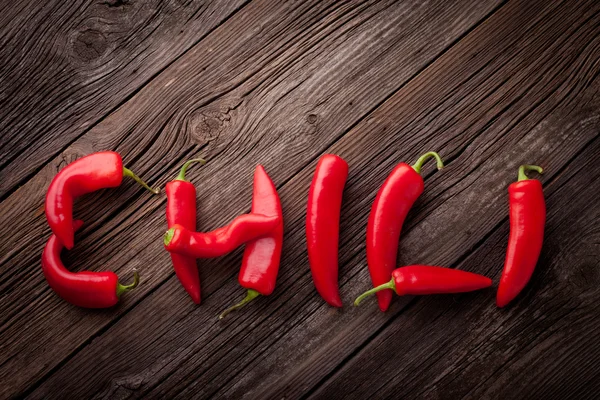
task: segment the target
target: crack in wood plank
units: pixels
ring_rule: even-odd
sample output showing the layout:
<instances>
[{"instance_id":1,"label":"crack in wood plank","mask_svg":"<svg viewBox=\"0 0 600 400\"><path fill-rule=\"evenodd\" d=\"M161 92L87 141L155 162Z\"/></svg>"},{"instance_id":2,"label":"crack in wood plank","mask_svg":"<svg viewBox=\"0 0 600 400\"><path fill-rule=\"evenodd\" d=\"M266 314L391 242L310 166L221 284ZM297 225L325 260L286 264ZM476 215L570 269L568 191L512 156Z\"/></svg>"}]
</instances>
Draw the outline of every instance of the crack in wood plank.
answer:
<instances>
[{"instance_id":1,"label":"crack in wood plank","mask_svg":"<svg viewBox=\"0 0 600 400\"><path fill-rule=\"evenodd\" d=\"M60 2L56 4L44 3L47 21L51 21L54 15L61 15L63 11L51 9L62 4L74 13L65 20L73 19L73 26L66 26L64 36L77 35L76 17L85 21L82 17L88 10L91 15L87 20L94 20L93 15L98 14L96 18L102 24L92 30L86 28L60 51L68 53L70 45L77 52L76 43L83 43L85 48L92 48L109 40L122 41L123 48L112 48L119 51L108 62L90 69L90 65L75 65L68 69L69 54L58 65L42 63L32 55L31 60L0 52L0 58L7 61L0 80L7 83L5 110L13 113L11 121L0 115L0 128L4 133L0 146L0 200L6 199L22 184L41 171L45 165L137 94L145 86L207 36L243 8L250 0L211 2L206 6L207 16L183 24L180 17L191 11L189 6L162 13L172 17L167 21L160 21L145 35L133 40L151 21L159 19L159 14L155 11L147 22L142 19L129 38L125 35L129 26L138 18L143 19L145 14L139 12L145 7L152 8L149 4L136 3L132 10L116 14L97 8L89 9L89 3L80 9ZM77 83L79 77L82 81L75 90L58 101L40 101L30 104L22 96L32 93L44 96L46 92ZM35 30L33 34L8 36L2 48L8 53L16 49L24 54L23 47L33 46L31 40L38 34ZM32 10L25 8L14 19L13 24L21 23L23 28L35 20L34 27L38 27L40 20L31 16ZM171 30L179 30L178 41L161 40L169 35ZM103 50L94 54L91 60L112 57ZM132 57L136 47L148 41L143 49ZM28 40L25 44L20 43L9 44L9 38L16 40ZM101 92L102 86L108 83L110 90ZM63 84L51 83L58 77L63 80ZM102 70L112 64L118 64L107 72ZM38 4L29 4L35 10L41 10ZM65 70L76 75L62 76ZM44 39L53 39L46 34L39 34ZM127 12L134 12L133 18L127 18ZM124 25L124 31L118 31L116 26ZM125 63L120 63L119 57L127 57ZM13 70L12 62L20 62ZM9 140L19 134L19 140ZM15 87L12 81L22 83ZM57 24L52 29L63 28ZM54 70L55 76L48 75ZM161 2L156 10L161 10Z\"/></svg>"},{"instance_id":2,"label":"crack in wood plank","mask_svg":"<svg viewBox=\"0 0 600 400\"><path fill-rule=\"evenodd\" d=\"M351 127L351 132L339 136L331 135L317 146L318 151L310 153L311 164L293 167L295 171L300 171L299 175L286 173L274 163L274 175L283 177L284 185L281 193L295 193L308 182L315 158L328 146L334 145L329 149L345 155L357 165L363 165L365 156L356 153L385 148L389 149L376 154L378 165L372 165L364 171L353 171L348 183L349 187L344 198L353 200L342 209L346 216L342 223L342 231L353 233L352 238L344 240L342 247L347 250L341 257L343 289L353 293L361 289L356 284L356 278L364 279L364 265L356 265L348 269L360 253L361 230L351 229L352 226L361 226L364 221L364 210L374 194L378 181L399 157L410 157L419 152L419 148L428 145L441 138L446 144L443 149L448 149L452 162L448 170L440 174L431 174L431 168L426 170L428 191L417 205L408 223L413 229L408 230L402 246L415 247L401 255L400 261L410 260L416 253L422 252L422 257L432 257L419 245L415 246L415 240L425 233L424 237L441 234L437 232L428 232L431 227L430 219L425 216L431 212L439 216L442 211L448 211L448 204L454 204L466 198L467 203L472 203L465 188L471 186L497 193L499 187L510 181L507 174L496 186L490 186L482 172L477 175L470 173L476 170L490 172L489 163L482 162L488 152L498 148L509 149L510 142L501 138L510 135L527 140L543 134L539 130L549 128L543 123L565 107L563 100L573 110L578 104L586 104L585 109L569 116L575 128L585 137L591 135L587 131L581 132L582 127L576 123L580 115L589 115L596 105L594 92L591 96L589 90L583 92L582 101L577 98L581 94L574 89L580 87L585 88L595 84L597 65L590 61L595 50L585 47L572 56L576 61L582 56L583 62L575 66L570 73L578 75L583 69L586 85L580 86L579 80L563 82L567 88L566 92L557 93L555 88L540 96L545 100L533 107L527 107L524 103L531 98L535 99L539 91L531 90L531 85L518 91L505 90L518 83L518 79L505 78L501 86L491 90L489 100L479 107L470 107L467 112L453 109L459 102L448 102L448 107L435 117L431 125L422 119L407 124L408 115L402 114L409 110L420 109L419 104L430 110L430 106L438 107L440 103L436 96L430 99L431 89L440 78L447 75L443 68L449 68L448 61L464 52L468 53L473 45L471 37L476 38L478 32L474 31L447 54L443 56L404 86L392 96L384 97L383 104L374 111L365 112L364 103L360 120ZM63 387L64 383L60 376L78 374L83 378L79 381L87 382L86 373L82 368L76 368L86 356L92 354L103 345L111 351L126 347L125 343L113 342L128 327L136 327L136 322L142 316L146 315L147 329L158 329L149 339L151 343L164 343L169 340L169 346L176 350L166 362L157 364L148 371L149 375L143 370L120 373L109 372L117 392L102 392L102 385L95 384L95 389L90 389L100 395L138 395L142 393L155 397L178 395L186 397L192 395L223 393L229 395L249 394L260 392L273 394L285 387L286 380L278 381L279 387L264 387L264 382L260 377L266 370L270 366L289 375L289 364L281 364L274 352L267 353L268 346L289 346L290 332L293 340L296 330L312 329L321 326L314 321L322 321L324 309L314 298L309 276L305 271L299 272L283 271L278 290L271 299L263 299L251 309L220 326L209 322L205 316L217 312L221 303L232 295L238 293L234 283L226 276L231 277L235 265L239 263L240 251L218 262L208 262L204 267L216 268L219 264L227 268L220 276L202 276L209 295L201 308L197 309L178 303L177 299L184 300L176 281L170 272L165 280L151 282L151 293L145 292L138 295L135 308L127 308L132 311L117 315L118 322L111 324L103 334L71 358L49 380L45 382L33 393L34 397L47 392L49 388ZM206 151L212 151L220 157L195 177L194 182L200 183L205 190L210 191L215 185L205 181L207 177L213 174L223 177L232 177L232 171L218 171L226 165L220 159L233 159L242 155L240 170L252 163L247 160L259 154L265 155L262 144L258 146L259 140L250 140L252 136L270 127L270 119L263 114L258 118L250 118L247 110L254 106L255 102L262 103L273 101L277 98L281 99L279 107L270 107L268 113L277 113L294 103L285 98L269 96L269 91L275 90L277 86L266 91L261 85L255 86L257 82L266 81L260 75L251 75L248 81L219 101L237 97L250 87L259 88L240 109L235 111L231 117L234 124L242 123L238 132L249 132L237 140L226 138L231 143L244 144L240 147L247 150L250 146L256 150L248 152L231 150L225 145L207 146ZM145 229L153 229L162 218L155 214L161 203L138 196L139 201L134 202L130 208L122 208L129 214L124 219L120 218L104 230L100 236L91 234L87 240L91 243L98 238L102 240L96 248L86 253L80 253L84 259L90 256L98 256L110 258L110 254L103 255L99 247L106 245L117 236L111 230L124 223L140 220L140 215L132 211L146 204L143 214L152 217L146 219ZM283 198L285 209L291 211L293 226L286 230L286 237L294 237L294 244L302 243L301 219L302 199ZM553 121L555 127L562 126L557 134L564 135L567 141L563 150L564 154L553 160L543 160L549 165L559 169L564 166L564 158L581 151L581 145L573 135L569 136L564 133L565 122L561 125ZM201 194L200 208L212 211L219 202L234 196L244 199L248 197L249 193L246 187L239 193L234 193L240 186L233 185L223 188L224 194L219 193L216 200ZM216 350L206 355L200 346L207 344L195 339L191 343L181 333L181 329L194 331L194 337L219 337ZM279 83L285 91L285 86L296 87L297 97L302 97L306 86L313 88L315 79L311 76L298 86L292 73L286 76L286 82ZM159 171L170 170L163 165L147 168L153 159L134 152L134 163L143 165L150 176L156 176ZM336 324L365 322L375 326L383 320L380 315L372 315L370 320L349 321L350 315L330 315L338 320ZM245 329L252 328L255 335L268 326L272 326L274 331L265 330L274 337L258 341L249 334L235 337ZM288 246L285 250L289 253L287 260L291 265L304 265L300 250L294 250ZM380 129L387 124L398 126L389 134L400 139L395 142L390 138L388 141L379 139ZM217 211L217 215L208 215L207 223L217 223L227 217L231 211ZM314 378L303 373L298 379L304 379L293 386L301 392ZM165 321L177 320L175 331L166 332L165 337L159 333ZM438 261L451 260L455 256L451 247L442 251L436 256ZM169 127L164 134L168 140L172 131L179 132L181 123L186 124L186 117L175 118L181 122ZM330 97L318 107L312 107L308 112L320 116L320 107L337 102L336 97ZM491 101L492 109L498 104L510 104L510 107L501 107L494 111L496 115L488 116L484 111ZM273 151L271 146L286 138L285 133L275 132L276 141L265 143L266 149ZM246 370L242 367L255 360L267 363L256 370ZM491 221L485 221L485 226L473 236L473 232L466 233L469 242L483 234ZM451 132L435 131L444 121L453 122ZM143 358L149 351L134 346L135 351L139 354L143 365L147 361L153 366L150 360ZM300 315L279 321L285 306L285 313L298 310ZM188 384L190 380L198 380L201 376L203 381L209 382L206 388ZM496 137L489 146L484 142L483 131L488 135L493 131ZM294 294L285 291L292 289L292 283L297 296L307 296L303 301L292 301ZM407 131L424 132L416 138L408 138L403 132ZM455 113L468 121L464 123L453 123L458 119L447 116ZM547 155L557 151L556 145L541 150ZM324 118L325 124L318 128L325 132L333 125ZM128 264L124 257L110 260L124 266ZM242 205L245 201L235 201L228 210L234 210ZM116 139L122 139L125 151L130 148L129 142L117 134ZM105 132L109 132L112 123L109 119L101 129ZM167 151L167 154L177 151L175 140ZM445 95L448 99L459 97L460 92ZM471 136L475 142L472 146L463 140ZM578 38L572 45L578 46L586 38ZM533 147L539 150L540 142L533 140ZM138 230L133 224L123 232ZM141 248L142 242L134 240L133 246ZM425 94L419 95L418 90L430 88ZM355 108L357 100L352 99L348 104ZM127 363L119 363L119 368L128 369ZM110 251L115 252L123 248L111 246ZM216 378L218 373L225 374L220 382ZM535 73L543 75L543 70L530 69ZM165 301L169 300L168 304L156 304L157 300ZM472 124L478 119L483 120L484 124ZM246 124L250 120L252 130L248 131ZM499 68L508 75L510 71L504 67ZM361 139L360 136L369 133L371 137ZM467 180L460 178L467 174L472 178ZM237 356L246 351L241 360L237 360ZM258 384L258 387L247 387L249 383ZM540 126L531 132L527 127ZM462 129L467 130L461 135L455 135ZM161 255L155 262L159 262L166 257ZM116 345L116 349L107 345L108 342ZM495 93L498 89L502 92L502 97ZM544 88L543 78L538 86ZM81 148L86 149L88 144L82 143ZM137 131L143 130L146 125L141 125ZM321 331L316 337L328 334ZM462 315L456 309L453 315ZM162 321L162 325L153 325L158 321ZM479 177L483 182L473 182ZM519 9L512 2L508 5ZM460 70L461 65L451 67ZM518 101L510 100L518 95ZM262 141L266 141L270 137L264 136ZM81 141L89 141L87 137L83 137ZM408 146L400 151L393 149L399 149L403 146ZM439 87L444 93L447 88ZM97 366L103 369L101 361ZM45 297L41 303L49 301ZM593 119L590 128L594 129ZM326 366L322 373L331 367ZM231 282L224 284L226 278ZM396 321L389 326L396 326ZM355 186L360 182L362 187ZM544 179L548 182L548 174ZM419 311L424 308L420 304ZM493 202L498 202L494 196ZM395 312L400 312L396 306ZM201 364L200 368L193 367ZM301 308L308 305L307 309Z\"/></svg>"}]
</instances>

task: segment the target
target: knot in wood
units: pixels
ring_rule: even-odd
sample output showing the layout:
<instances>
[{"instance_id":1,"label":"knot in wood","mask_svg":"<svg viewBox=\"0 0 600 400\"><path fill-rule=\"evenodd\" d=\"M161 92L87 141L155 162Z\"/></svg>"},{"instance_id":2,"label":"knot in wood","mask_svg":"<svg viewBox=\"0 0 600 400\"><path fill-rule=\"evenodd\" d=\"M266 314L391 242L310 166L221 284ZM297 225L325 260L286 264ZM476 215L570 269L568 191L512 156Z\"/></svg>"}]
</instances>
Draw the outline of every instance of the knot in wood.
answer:
<instances>
[{"instance_id":1,"label":"knot in wood","mask_svg":"<svg viewBox=\"0 0 600 400\"><path fill-rule=\"evenodd\" d=\"M191 115L189 124L191 131L191 135L196 142L201 143L209 142L219 137L222 130L229 124L230 120L229 114L211 110L202 110Z\"/></svg>"},{"instance_id":2,"label":"knot in wood","mask_svg":"<svg viewBox=\"0 0 600 400\"><path fill-rule=\"evenodd\" d=\"M129 4L129 1L127 0L108 0L102 3L103 4L107 6L107 7L112 8L124 6Z\"/></svg>"},{"instance_id":3,"label":"knot in wood","mask_svg":"<svg viewBox=\"0 0 600 400\"><path fill-rule=\"evenodd\" d=\"M318 122L318 116L316 114L312 114L312 113L307 116L307 122L312 125L316 124L317 120Z\"/></svg>"},{"instance_id":4,"label":"knot in wood","mask_svg":"<svg viewBox=\"0 0 600 400\"><path fill-rule=\"evenodd\" d=\"M108 51L108 44L105 36L99 31L91 29L87 29L87 30L77 33L73 43L73 52L76 58L83 61L90 62L103 56Z\"/></svg>"}]
</instances>

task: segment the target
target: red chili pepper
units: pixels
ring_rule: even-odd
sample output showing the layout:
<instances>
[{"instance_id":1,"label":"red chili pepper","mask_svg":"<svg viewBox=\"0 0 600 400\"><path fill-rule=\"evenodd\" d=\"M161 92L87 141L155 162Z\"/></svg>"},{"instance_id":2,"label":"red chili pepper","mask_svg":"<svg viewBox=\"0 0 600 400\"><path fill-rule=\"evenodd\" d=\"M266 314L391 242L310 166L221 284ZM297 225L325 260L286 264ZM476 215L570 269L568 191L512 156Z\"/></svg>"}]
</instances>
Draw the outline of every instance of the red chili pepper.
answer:
<instances>
[{"instance_id":1,"label":"red chili pepper","mask_svg":"<svg viewBox=\"0 0 600 400\"><path fill-rule=\"evenodd\" d=\"M439 155L434 152L428 152L420 157L412 167L405 163L401 163L394 168L380 189L373 204L367 226L367 261L373 285L378 286L388 282L396 265L397 252L402 225L410 208L423 191L424 183L420 173L423 163L430 157L435 157L438 170L443 168L443 163ZM381 311L387 311L392 298L392 290L385 290L377 293L379 304Z\"/></svg>"},{"instance_id":2,"label":"red chili pepper","mask_svg":"<svg viewBox=\"0 0 600 400\"><path fill-rule=\"evenodd\" d=\"M542 168L534 165L523 165L519 168L518 181L509 185L509 209L510 233L504 268L498 289L496 302L498 307L504 307L516 297L526 285L530 279L537 263L542 247L546 214L546 210L542 186L539 180L527 178L525 171L532 170L542 173Z\"/></svg>"},{"instance_id":3,"label":"red chili pepper","mask_svg":"<svg viewBox=\"0 0 600 400\"><path fill-rule=\"evenodd\" d=\"M392 274L392 279L388 282L372 289L359 296L354 303L357 307L363 299L375 293L380 293L389 289L401 296L410 295L448 294L474 291L491 286L492 282L491 279L481 275L464 271L441 267L420 265L413 265L395 269Z\"/></svg>"},{"instance_id":4,"label":"red chili pepper","mask_svg":"<svg viewBox=\"0 0 600 400\"><path fill-rule=\"evenodd\" d=\"M197 162L204 164L206 160L200 159L194 159L188 161L183 165L179 174L174 180L166 184L167 205L166 212L168 227L172 228L176 223L191 231L196 231L196 193L195 186L185 179L185 173L190 164ZM187 257L183 255L175 253L170 253L175 272L179 280L196 305L201 303L201 289L198 269L195 257Z\"/></svg>"},{"instance_id":5,"label":"red chili pepper","mask_svg":"<svg viewBox=\"0 0 600 400\"><path fill-rule=\"evenodd\" d=\"M134 269L134 282L129 285L119 284L117 275L112 272L97 272L85 271L74 273L67 270L61 261L60 254L64 244L53 233L48 241L42 254L42 270L51 288L61 297L68 302L79 307L94 308L106 308L115 305L123 293L136 287L139 282L139 274ZM77 231L84 223L80 220L74 220L72 230Z\"/></svg>"},{"instance_id":6,"label":"red chili pepper","mask_svg":"<svg viewBox=\"0 0 600 400\"><path fill-rule=\"evenodd\" d=\"M152 189L130 170L123 167L121 156L117 152L107 151L91 154L75 161L64 168L54 177L47 191L45 203L45 211L48 223L53 232L68 250L73 248L74 242L73 215L73 203L75 198L84 194L105 188L117 187L121 184L123 176L129 176L153 193L158 194L159 190Z\"/></svg>"},{"instance_id":7,"label":"red chili pepper","mask_svg":"<svg viewBox=\"0 0 600 400\"><path fill-rule=\"evenodd\" d=\"M252 240L265 235L277 228L279 221L277 217L251 213L242 215L237 217L229 224L210 232L197 232L191 231L180 225L176 224L165 233L164 240L165 247L168 251L194 258L212 258L222 256L232 251L243 244Z\"/></svg>"},{"instance_id":8,"label":"red chili pepper","mask_svg":"<svg viewBox=\"0 0 600 400\"><path fill-rule=\"evenodd\" d=\"M246 244L239 276L239 282L242 287L248 289L246 297L239 303L224 311L219 317L221 319L234 310L241 308L259 295L270 295L275 287L280 261L283 239L283 215L280 200L275 186L262 166L258 165L255 171L252 207L252 213L260 213L275 218L277 222L275 227L266 235Z\"/></svg>"},{"instance_id":9,"label":"red chili pepper","mask_svg":"<svg viewBox=\"0 0 600 400\"><path fill-rule=\"evenodd\" d=\"M342 302L339 294L338 281L338 256L339 222L343 191L348 174L348 163L337 155L325 154L318 162L309 193L307 210L306 227L307 244L309 260L313 281L318 292L327 303L335 307L342 307Z\"/></svg>"}]
</instances>

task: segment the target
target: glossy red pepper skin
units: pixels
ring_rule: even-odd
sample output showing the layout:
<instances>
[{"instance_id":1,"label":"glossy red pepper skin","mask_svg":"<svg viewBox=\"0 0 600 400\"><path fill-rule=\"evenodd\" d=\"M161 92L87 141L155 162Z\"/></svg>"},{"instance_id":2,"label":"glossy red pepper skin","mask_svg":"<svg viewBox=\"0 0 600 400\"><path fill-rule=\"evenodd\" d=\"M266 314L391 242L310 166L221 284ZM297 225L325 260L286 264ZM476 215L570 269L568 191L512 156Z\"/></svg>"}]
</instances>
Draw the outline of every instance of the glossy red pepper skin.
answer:
<instances>
[{"instance_id":1,"label":"glossy red pepper skin","mask_svg":"<svg viewBox=\"0 0 600 400\"><path fill-rule=\"evenodd\" d=\"M313 281L318 292L327 303L335 307L342 307L342 302L339 294L338 279L338 257L339 225L342 196L348 173L348 163L337 155L325 154L319 161L310 187L308 201L306 223L306 235L308 254Z\"/></svg>"},{"instance_id":2,"label":"glossy red pepper skin","mask_svg":"<svg viewBox=\"0 0 600 400\"><path fill-rule=\"evenodd\" d=\"M546 209L541 181L534 179L523 179L524 173L524 168L519 181L511 184L508 189L509 195L509 210L510 230L508 246L503 271L498 289L496 302L498 307L504 307L509 303L520 293L530 280L538 260L542 248L546 215ZM541 173L541 168L536 170Z\"/></svg>"},{"instance_id":3,"label":"glossy red pepper skin","mask_svg":"<svg viewBox=\"0 0 600 400\"><path fill-rule=\"evenodd\" d=\"M270 295L275 288L280 262L283 240L283 214L280 199L274 184L262 165L258 165L255 170L253 188L252 213L265 215L276 220L273 228L266 234L246 244L239 276L239 282L242 287L254 290L265 296Z\"/></svg>"},{"instance_id":4,"label":"glossy red pepper skin","mask_svg":"<svg viewBox=\"0 0 600 400\"><path fill-rule=\"evenodd\" d=\"M393 270L396 266L396 260L402 226L407 215L413 204L424 190L424 183L422 177L408 164L402 163L395 167L378 192L369 217L367 228L367 260L373 286L378 286L389 281ZM393 294L391 290L376 293L381 311L386 311L390 305Z\"/></svg>"},{"instance_id":5,"label":"glossy red pepper skin","mask_svg":"<svg viewBox=\"0 0 600 400\"><path fill-rule=\"evenodd\" d=\"M199 162L204 163L204 160L199 159L186 162L183 166L180 173L176 179L167 183L166 188L167 201L166 214L169 229L177 224L191 231L196 231L196 190L194 185L185 179L185 173L187 168L191 162ZM201 300L201 287L196 258L174 253L170 253L174 269L177 277L184 288L196 304L200 304Z\"/></svg>"},{"instance_id":6,"label":"glossy red pepper skin","mask_svg":"<svg viewBox=\"0 0 600 400\"><path fill-rule=\"evenodd\" d=\"M42 268L44 275L50 286L61 298L74 305L87 308L105 308L114 306L118 302L120 293L133 288L137 285L137 274L135 284L128 286L123 286L119 284L117 275L112 272L97 272L85 271L74 273L67 270L61 261L60 254L64 244L54 234L49 238L42 255ZM77 220L73 224L73 231L77 230L83 225L83 221Z\"/></svg>"},{"instance_id":7,"label":"glossy red pepper skin","mask_svg":"<svg viewBox=\"0 0 600 400\"><path fill-rule=\"evenodd\" d=\"M468 292L490 287L492 283L491 279L481 275L469 272L448 268L434 266L418 265L413 265L395 269L392 273L392 279L388 282L366 292L354 301L356 306L366 297L374 293L379 293L383 290L394 290L399 296L412 295L448 294L457 293Z\"/></svg>"},{"instance_id":8,"label":"glossy red pepper skin","mask_svg":"<svg viewBox=\"0 0 600 400\"><path fill-rule=\"evenodd\" d=\"M230 224L210 232L197 232L191 231L178 224L173 225L165 235L165 247L168 251L194 258L212 258L222 256L234 250L243 244L259 237L266 235L273 230L276 229L279 222L276 217L254 214L245 214L235 218Z\"/></svg>"},{"instance_id":9,"label":"glossy red pepper skin","mask_svg":"<svg viewBox=\"0 0 600 400\"><path fill-rule=\"evenodd\" d=\"M395 286L395 291L399 296L408 295L417 295L446 294L468 292L490 287L493 284L490 278L477 274L465 271L435 266L415 265L398 268L392 274Z\"/></svg>"},{"instance_id":10,"label":"glossy red pepper skin","mask_svg":"<svg viewBox=\"0 0 600 400\"><path fill-rule=\"evenodd\" d=\"M412 205L424 190L424 183L422 177L408 164L402 163L395 167L378 192L369 217L367 228L367 260L373 286L378 286L389 281L395 267L401 231L404 221ZM386 290L377 293L380 310L385 312L389 307L393 294L391 290Z\"/></svg>"},{"instance_id":11,"label":"glossy red pepper skin","mask_svg":"<svg viewBox=\"0 0 600 400\"><path fill-rule=\"evenodd\" d=\"M420 173L421 166L428 157L436 157L438 170L443 167L442 161L437 153L429 152L420 157L413 167L405 163L401 163L394 168L378 192L370 213L367 229L367 260L373 286L378 286L388 282L396 265L396 261L400 235L404 221L409 211L424 189L424 183ZM385 290L377 293L380 310L385 311L389 308L392 298L392 290Z\"/></svg>"},{"instance_id":12,"label":"glossy red pepper skin","mask_svg":"<svg viewBox=\"0 0 600 400\"><path fill-rule=\"evenodd\" d=\"M90 154L71 163L61 170L53 179L47 191L45 203L45 211L48 223L52 231L67 249L72 249L74 242L73 215L73 204L76 197L102 189L116 187L121 184L124 173L127 173L146 188L151 189L130 171L123 167L121 156L117 152L108 151Z\"/></svg>"},{"instance_id":13,"label":"glossy red pepper skin","mask_svg":"<svg viewBox=\"0 0 600 400\"><path fill-rule=\"evenodd\" d=\"M244 306L260 295L266 296L271 294L275 288L280 262L283 240L283 214L280 199L274 184L262 166L258 165L255 171L252 206L252 213L260 213L275 219L276 225L269 233L246 244L238 280L241 286L247 289L247 295L242 301L221 313L219 317L221 319L231 312Z\"/></svg>"}]
</instances>

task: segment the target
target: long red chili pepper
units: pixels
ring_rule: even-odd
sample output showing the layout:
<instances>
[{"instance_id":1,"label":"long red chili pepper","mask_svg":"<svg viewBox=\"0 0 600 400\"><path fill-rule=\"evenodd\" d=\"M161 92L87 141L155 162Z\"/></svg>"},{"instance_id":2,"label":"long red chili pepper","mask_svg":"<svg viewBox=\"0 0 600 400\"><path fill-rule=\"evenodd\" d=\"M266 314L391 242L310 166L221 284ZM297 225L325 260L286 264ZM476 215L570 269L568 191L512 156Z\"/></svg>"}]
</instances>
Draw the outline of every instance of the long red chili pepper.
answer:
<instances>
[{"instance_id":1,"label":"long red chili pepper","mask_svg":"<svg viewBox=\"0 0 600 400\"><path fill-rule=\"evenodd\" d=\"M338 256L339 222L343 191L348 174L348 163L337 155L327 154L319 159L309 193L306 222L306 235L309 260L313 281L318 292L327 303L336 307L342 307L342 302L339 294L338 281Z\"/></svg>"},{"instance_id":2,"label":"long red chili pepper","mask_svg":"<svg viewBox=\"0 0 600 400\"><path fill-rule=\"evenodd\" d=\"M63 168L53 179L47 191L45 203L45 211L48 223L52 231L68 250L74 246L73 211L73 202L76 197L104 188L116 187L120 185L124 176L129 176L144 187L157 195L159 191L151 188L129 169L123 167L121 156L117 152L107 151L94 153L77 160Z\"/></svg>"},{"instance_id":3,"label":"long red chili pepper","mask_svg":"<svg viewBox=\"0 0 600 400\"><path fill-rule=\"evenodd\" d=\"M97 272L85 271L74 273L67 270L61 261L60 254L64 244L53 234L49 239L44 249L42 257L42 270L51 288L61 297L68 302L79 307L94 308L103 308L110 307L116 304L123 293L136 287L139 282L139 274L134 269L134 282L129 285L119 284L117 275L112 272ZM74 232L84 224L82 220L74 220L73 225Z\"/></svg>"},{"instance_id":4,"label":"long red chili pepper","mask_svg":"<svg viewBox=\"0 0 600 400\"><path fill-rule=\"evenodd\" d=\"M509 209L510 233L504 268L498 289L496 302L498 307L504 307L517 296L530 280L538 260L542 247L546 214L546 210L542 186L539 180L527 178L525 171L534 170L539 173L543 172L541 167L532 165L523 165L519 168L518 181L509 185Z\"/></svg>"},{"instance_id":5,"label":"long red chili pepper","mask_svg":"<svg viewBox=\"0 0 600 400\"><path fill-rule=\"evenodd\" d=\"M491 279L481 275L464 271L441 267L420 265L413 265L395 269L392 273L392 279L388 282L378 286L364 293L355 300L354 305L358 306L363 299L375 293L380 293L383 291L392 290L400 296L409 295L448 294L474 291L491 286L492 282Z\"/></svg>"},{"instance_id":6,"label":"long red chili pepper","mask_svg":"<svg viewBox=\"0 0 600 400\"><path fill-rule=\"evenodd\" d=\"M373 285L378 286L388 282L395 267L401 229L408 212L413 204L423 191L424 183L420 173L423 163L430 157L435 157L438 170L443 168L443 163L439 155L434 152L428 152L420 157L412 167L405 163L401 163L394 168L378 192L370 213L367 229L367 261ZM379 304L381 311L387 311L392 298L392 290L384 290L377 293Z\"/></svg>"},{"instance_id":7,"label":"long red chili pepper","mask_svg":"<svg viewBox=\"0 0 600 400\"><path fill-rule=\"evenodd\" d=\"M275 186L262 166L258 165L255 171L252 207L252 213L263 214L275 218L277 222L276 227L266 235L255 240L248 242L245 249L239 277L239 282L242 287L248 289L246 297L239 303L224 311L218 318L222 319L232 311L242 307L260 295L266 296L271 294L275 287L280 261L283 239L283 215L280 200Z\"/></svg>"},{"instance_id":8,"label":"long red chili pepper","mask_svg":"<svg viewBox=\"0 0 600 400\"><path fill-rule=\"evenodd\" d=\"M197 232L191 231L180 225L176 224L165 233L164 240L165 247L168 251L177 253L188 257L199 258L212 258L222 256L232 251L243 244L257 238L265 235L277 228L279 221L277 217L251 213L242 215L237 217L229 224L210 232Z\"/></svg>"},{"instance_id":9,"label":"long red chili pepper","mask_svg":"<svg viewBox=\"0 0 600 400\"><path fill-rule=\"evenodd\" d=\"M185 179L185 173L190 164L197 162L203 164L206 162L202 159L192 159L183 164L179 174L175 179L166 184L167 205L166 212L168 227L172 228L176 223L191 231L196 231L196 193L195 186ZM175 272L181 284L196 304L200 304L201 300L201 289L198 269L195 257L187 257L183 255L175 253L170 253Z\"/></svg>"}]
</instances>

